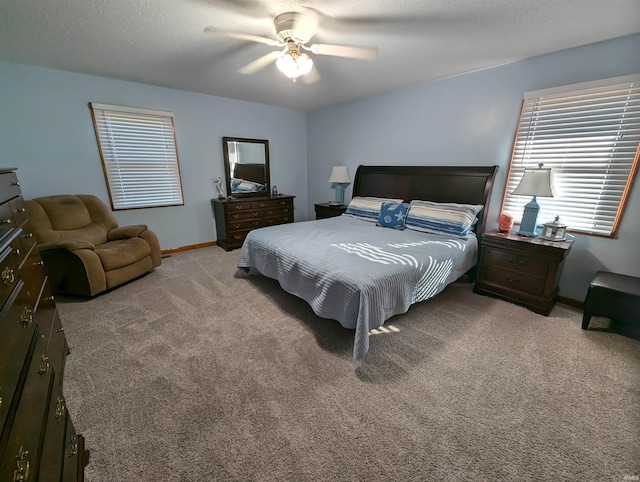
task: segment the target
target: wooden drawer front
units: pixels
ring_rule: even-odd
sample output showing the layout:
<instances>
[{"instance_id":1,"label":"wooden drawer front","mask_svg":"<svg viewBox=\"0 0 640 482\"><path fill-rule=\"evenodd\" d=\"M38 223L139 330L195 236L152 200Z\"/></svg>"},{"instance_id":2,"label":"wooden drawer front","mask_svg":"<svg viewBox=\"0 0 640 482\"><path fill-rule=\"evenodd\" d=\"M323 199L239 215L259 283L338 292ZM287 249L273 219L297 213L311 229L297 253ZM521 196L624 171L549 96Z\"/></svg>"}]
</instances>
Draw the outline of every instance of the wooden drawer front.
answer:
<instances>
[{"instance_id":1,"label":"wooden drawer front","mask_svg":"<svg viewBox=\"0 0 640 482\"><path fill-rule=\"evenodd\" d=\"M246 237L249 231L245 231L241 231L230 233L228 237L227 242L230 244L237 245L241 245Z\"/></svg>"},{"instance_id":2,"label":"wooden drawer front","mask_svg":"<svg viewBox=\"0 0 640 482\"><path fill-rule=\"evenodd\" d=\"M22 248L25 253L29 253L32 247L36 246L36 241L29 219L21 225L22 231L20 237L22 244Z\"/></svg>"},{"instance_id":3,"label":"wooden drawer front","mask_svg":"<svg viewBox=\"0 0 640 482\"><path fill-rule=\"evenodd\" d=\"M254 209L256 210L245 211L239 212L229 212L227 218L229 222L234 222L251 219L255 219L263 217L261 210Z\"/></svg>"},{"instance_id":4,"label":"wooden drawer front","mask_svg":"<svg viewBox=\"0 0 640 482\"><path fill-rule=\"evenodd\" d=\"M9 204L11 208L12 214L15 224L18 228L20 226L29 219L26 209L24 200L22 196L19 196L11 200Z\"/></svg>"},{"instance_id":5,"label":"wooden drawer front","mask_svg":"<svg viewBox=\"0 0 640 482\"><path fill-rule=\"evenodd\" d=\"M265 225L265 220L262 218L255 218L257 219L242 221L237 221L229 222L228 229L229 235L238 231L244 231L261 227Z\"/></svg>"},{"instance_id":6,"label":"wooden drawer front","mask_svg":"<svg viewBox=\"0 0 640 482\"><path fill-rule=\"evenodd\" d=\"M52 316L53 325L49 342L48 351L51 365L57 375L59 384L62 385L67 355L69 354L69 350L61 322L56 310Z\"/></svg>"},{"instance_id":7,"label":"wooden drawer front","mask_svg":"<svg viewBox=\"0 0 640 482\"><path fill-rule=\"evenodd\" d=\"M26 294L21 280L15 290L11 295L0 313L0 340L11 340L11 343L4 343L0 355L0 397L2 401L0 405L0 431L4 439L8 411L11 404L14 392L18 386L21 375L26 369L24 359L29 360L37 342L40 338L40 332L33 320L31 307L25 300Z\"/></svg>"},{"instance_id":8,"label":"wooden drawer front","mask_svg":"<svg viewBox=\"0 0 640 482\"><path fill-rule=\"evenodd\" d=\"M62 392L62 387L59 383L54 389L49 405L47 421L39 473L40 475L38 480L49 480L54 473L58 477L63 472L64 454L66 446L66 436L67 424L70 423L65 401ZM59 378L57 372L55 377Z\"/></svg>"},{"instance_id":9,"label":"wooden drawer front","mask_svg":"<svg viewBox=\"0 0 640 482\"><path fill-rule=\"evenodd\" d=\"M50 284L45 279L39 291L37 300L34 306L34 320L40 328L42 335L44 335L48 343L49 341L55 314L56 312L56 308Z\"/></svg>"},{"instance_id":10,"label":"wooden drawer front","mask_svg":"<svg viewBox=\"0 0 640 482\"><path fill-rule=\"evenodd\" d=\"M62 481L74 481L85 480L81 477L84 467L88 461L88 455L85 451L84 437L77 434L72 422L69 417L66 428L64 459L64 465Z\"/></svg>"},{"instance_id":11,"label":"wooden drawer front","mask_svg":"<svg viewBox=\"0 0 640 482\"><path fill-rule=\"evenodd\" d=\"M488 282L497 284L503 287L533 295L543 295L546 278L533 276L528 274L503 268L495 265L488 265L485 278Z\"/></svg>"},{"instance_id":12,"label":"wooden drawer front","mask_svg":"<svg viewBox=\"0 0 640 482\"><path fill-rule=\"evenodd\" d=\"M4 204L0 205L0 228L15 228L16 226L14 221L11 206L9 202Z\"/></svg>"},{"instance_id":13,"label":"wooden drawer front","mask_svg":"<svg viewBox=\"0 0 640 482\"><path fill-rule=\"evenodd\" d=\"M14 289L20 277L19 264L20 266L20 258L17 256L22 256L21 247L19 236L19 232L16 232L16 235L9 245L5 245L4 249L0 253L0 306ZM16 254L16 249L18 250L18 254Z\"/></svg>"},{"instance_id":14,"label":"wooden drawer front","mask_svg":"<svg viewBox=\"0 0 640 482\"><path fill-rule=\"evenodd\" d=\"M16 173L14 171L9 173L4 173L0 174L0 203L3 203L12 198L21 194L21 190L18 182Z\"/></svg>"},{"instance_id":15,"label":"wooden drawer front","mask_svg":"<svg viewBox=\"0 0 640 482\"><path fill-rule=\"evenodd\" d=\"M34 245L27 254L27 258L21 269L21 277L23 280L29 293L29 298L35 303L38 298L39 294L42 289L43 284L45 280L45 273L43 261L42 261L37 249Z\"/></svg>"},{"instance_id":16,"label":"wooden drawer front","mask_svg":"<svg viewBox=\"0 0 640 482\"><path fill-rule=\"evenodd\" d=\"M225 205L225 209L227 213L242 211L251 209L251 203L249 202L233 202L231 203L226 203Z\"/></svg>"},{"instance_id":17,"label":"wooden drawer front","mask_svg":"<svg viewBox=\"0 0 640 482\"><path fill-rule=\"evenodd\" d=\"M535 276L546 277L549 267L549 263L547 259L542 257L530 255L525 255L515 252L499 250L488 248L488 264L507 269L516 271L519 273Z\"/></svg>"},{"instance_id":18,"label":"wooden drawer front","mask_svg":"<svg viewBox=\"0 0 640 482\"><path fill-rule=\"evenodd\" d=\"M273 199L269 200L264 200L251 202L251 208L254 209L277 208L288 207L292 208L293 204L292 199Z\"/></svg>"},{"instance_id":19,"label":"wooden drawer front","mask_svg":"<svg viewBox=\"0 0 640 482\"><path fill-rule=\"evenodd\" d=\"M292 214L287 216L280 216L271 218L267 218L266 221L265 225L271 225L284 224L293 222L293 218Z\"/></svg>"},{"instance_id":20,"label":"wooden drawer front","mask_svg":"<svg viewBox=\"0 0 640 482\"><path fill-rule=\"evenodd\" d=\"M0 461L0 480L5 481L16 480L14 477L15 471L19 469L16 463L18 457L29 463L29 473L38 473L43 439L43 426L47 418L53 387L54 375L53 370L40 363L45 352L45 340L38 336L33 357L29 363L23 388L15 413L4 452Z\"/></svg>"}]
</instances>

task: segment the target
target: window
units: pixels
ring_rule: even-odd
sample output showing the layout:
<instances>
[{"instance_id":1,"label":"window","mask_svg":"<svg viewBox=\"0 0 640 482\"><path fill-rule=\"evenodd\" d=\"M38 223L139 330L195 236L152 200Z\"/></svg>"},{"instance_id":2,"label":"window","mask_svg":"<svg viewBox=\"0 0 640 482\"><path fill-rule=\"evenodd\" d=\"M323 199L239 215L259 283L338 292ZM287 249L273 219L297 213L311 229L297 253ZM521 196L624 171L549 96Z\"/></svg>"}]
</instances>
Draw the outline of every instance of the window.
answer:
<instances>
[{"instance_id":1,"label":"window","mask_svg":"<svg viewBox=\"0 0 640 482\"><path fill-rule=\"evenodd\" d=\"M505 196L502 208L518 221L522 218L524 205L532 198L511 194L518 184L525 168L536 168L540 162L554 171L554 198L538 198L540 208L539 223L553 220L557 214L569 230L581 233L614 237L638 162L640 135L640 74L614 79L526 93L524 99L513 151Z\"/></svg>"},{"instance_id":2,"label":"window","mask_svg":"<svg viewBox=\"0 0 640 482\"><path fill-rule=\"evenodd\" d=\"M182 205L184 204L176 146L172 113L92 103L90 105L95 130L112 207L115 210Z\"/></svg>"}]
</instances>

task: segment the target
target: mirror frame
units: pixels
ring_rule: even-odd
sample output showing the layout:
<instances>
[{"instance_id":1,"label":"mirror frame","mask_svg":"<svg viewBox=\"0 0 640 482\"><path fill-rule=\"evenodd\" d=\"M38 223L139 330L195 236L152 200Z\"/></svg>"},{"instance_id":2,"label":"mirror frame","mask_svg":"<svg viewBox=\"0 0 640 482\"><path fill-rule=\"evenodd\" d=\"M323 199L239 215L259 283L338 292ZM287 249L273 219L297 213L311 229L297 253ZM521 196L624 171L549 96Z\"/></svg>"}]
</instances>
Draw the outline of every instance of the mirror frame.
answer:
<instances>
[{"instance_id":1,"label":"mirror frame","mask_svg":"<svg viewBox=\"0 0 640 482\"><path fill-rule=\"evenodd\" d=\"M255 197L258 196L271 196L270 172L269 163L269 141L265 139L258 139L231 137L222 137L226 183L226 194L227 198ZM264 146L264 163L265 185L265 190L253 192L232 193L231 188L231 178L228 146L230 142L261 144Z\"/></svg>"}]
</instances>

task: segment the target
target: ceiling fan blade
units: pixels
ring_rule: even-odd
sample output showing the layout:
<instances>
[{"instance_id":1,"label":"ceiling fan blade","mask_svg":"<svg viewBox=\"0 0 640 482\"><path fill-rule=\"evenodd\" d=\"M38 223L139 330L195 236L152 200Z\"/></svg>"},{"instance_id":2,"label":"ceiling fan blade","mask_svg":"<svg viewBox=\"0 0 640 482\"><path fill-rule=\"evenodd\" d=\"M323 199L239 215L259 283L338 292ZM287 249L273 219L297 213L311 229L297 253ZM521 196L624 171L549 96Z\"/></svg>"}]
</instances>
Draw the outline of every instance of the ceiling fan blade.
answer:
<instances>
[{"instance_id":1,"label":"ceiling fan blade","mask_svg":"<svg viewBox=\"0 0 640 482\"><path fill-rule=\"evenodd\" d=\"M300 78L304 84L311 84L315 83L320 80L321 77L315 65L314 65L309 73L305 75L300 77Z\"/></svg>"},{"instance_id":2,"label":"ceiling fan blade","mask_svg":"<svg viewBox=\"0 0 640 482\"><path fill-rule=\"evenodd\" d=\"M361 59L377 59L378 51L377 47L362 47L342 45L324 44L313 44L310 48L311 52L321 55L326 55L343 57Z\"/></svg>"},{"instance_id":3,"label":"ceiling fan blade","mask_svg":"<svg viewBox=\"0 0 640 482\"><path fill-rule=\"evenodd\" d=\"M282 45L279 41L265 37L260 36L232 30L222 29L212 26L208 26L204 28L204 32L225 36L230 38L234 38L238 39L261 43L272 46L278 46Z\"/></svg>"},{"instance_id":4,"label":"ceiling fan blade","mask_svg":"<svg viewBox=\"0 0 640 482\"><path fill-rule=\"evenodd\" d=\"M292 29L293 35L298 39L307 42L315 35L318 26L319 16L315 11L307 8L302 12L298 13L295 17L293 22Z\"/></svg>"},{"instance_id":5,"label":"ceiling fan blade","mask_svg":"<svg viewBox=\"0 0 640 482\"><path fill-rule=\"evenodd\" d=\"M250 75L254 74L266 67L271 63L276 60L280 53L279 51L272 51L262 56L246 65L237 71L243 74Z\"/></svg>"}]
</instances>

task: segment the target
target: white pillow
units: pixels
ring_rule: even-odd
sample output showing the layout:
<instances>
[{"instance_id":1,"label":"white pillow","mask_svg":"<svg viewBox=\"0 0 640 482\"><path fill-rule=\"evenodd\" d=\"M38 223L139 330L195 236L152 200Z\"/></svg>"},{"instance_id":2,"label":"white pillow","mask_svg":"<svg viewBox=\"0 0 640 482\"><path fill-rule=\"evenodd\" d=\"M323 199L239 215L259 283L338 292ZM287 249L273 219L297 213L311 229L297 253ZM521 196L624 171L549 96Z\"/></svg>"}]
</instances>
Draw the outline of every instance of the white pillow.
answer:
<instances>
[{"instance_id":1,"label":"white pillow","mask_svg":"<svg viewBox=\"0 0 640 482\"><path fill-rule=\"evenodd\" d=\"M350 216L360 219L372 222L377 222L380 214L381 206L383 202L402 203L403 199L396 199L372 197L354 197L349 204L344 214Z\"/></svg>"}]
</instances>

